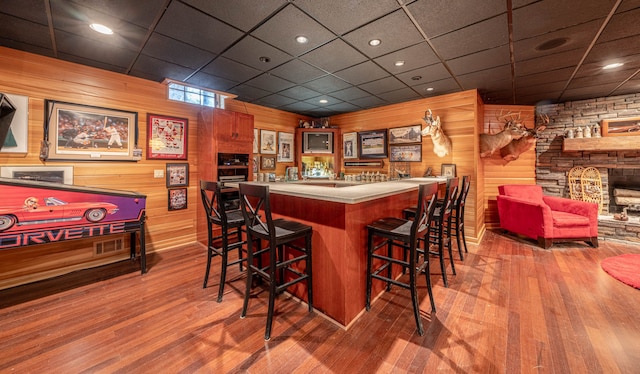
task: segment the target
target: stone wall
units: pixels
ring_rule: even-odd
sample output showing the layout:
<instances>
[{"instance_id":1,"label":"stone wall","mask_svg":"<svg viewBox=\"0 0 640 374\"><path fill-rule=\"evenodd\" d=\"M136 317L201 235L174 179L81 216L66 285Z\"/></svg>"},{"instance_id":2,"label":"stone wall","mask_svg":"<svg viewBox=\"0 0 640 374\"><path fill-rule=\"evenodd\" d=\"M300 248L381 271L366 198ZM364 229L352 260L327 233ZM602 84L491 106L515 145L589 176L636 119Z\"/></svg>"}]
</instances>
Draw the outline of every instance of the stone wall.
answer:
<instances>
[{"instance_id":1,"label":"stone wall","mask_svg":"<svg viewBox=\"0 0 640 374\"><path fill-rule=\"evenodd\" d=\"M550 120L546 130L540 134L536 146L536 182L544 188L546 194L564 197L569 197L568 180L568 171L575 166L596 167L601 174L603 189L604 214L608 213L609 190L608 175L608 168L621 169L629 169L628 173L638 173L632 169L640 169L640 136L638 136L638 150L632 151L601 150L596 151L562 152L563 140L567 131L571 128L599 125L603 119L627 118L640 116L640 93L633 94L570 102L559 104L540 105L536 107L537 114L547 114ZM630 236L639 239L639 234L635 231ZM623 240L629 240L629 235L625 233ZM612 233L607 230L604 236L608 236Z\"/></svg>"}]
</instances>

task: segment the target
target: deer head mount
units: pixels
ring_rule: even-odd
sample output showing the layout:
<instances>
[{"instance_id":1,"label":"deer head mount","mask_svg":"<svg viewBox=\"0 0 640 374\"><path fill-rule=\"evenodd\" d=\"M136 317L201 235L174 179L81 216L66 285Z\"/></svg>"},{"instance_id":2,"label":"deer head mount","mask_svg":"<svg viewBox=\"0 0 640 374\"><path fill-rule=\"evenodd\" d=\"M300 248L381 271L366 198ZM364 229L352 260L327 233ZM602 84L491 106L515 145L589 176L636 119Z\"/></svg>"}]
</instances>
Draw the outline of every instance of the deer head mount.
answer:
<instances>
[{"instance_id":1,"label":"deer head mount","mask_svg":"<svg viewBox=\"0 0 640 374\"><path fill-rule=\"evenodd\" d=\"M431 110L429 108L425 113L423 119L427 125L421 132L421 136L430 136L433 143L433 152L439 157L443 157L450 153L452 148L451 140L445 135L441 127L440 117L438 116L434 117Z\"/></svg>"},{"instance_id":2,"label":"deer head mount","mask_svg":"<svg viewBox=\"0 0 640 374\"><path fill-rule=\"evenodd\" d=\"M505 146L500 149L500 154L503 159L508 162L513 161L518 159L520 155L535 146L539 133L545 130L548 123L549 123L549 119L547 115L541 115L536 118L534 128L530 129L523 125L523 126L526 131L525 135L519 139L515 139Z\"/></svg>"},{"instance_id":3,"label":"deer head mount","mask_svg":"<svg viewBox=\"0 0 640 374\"><path fill-rule=\"evenodd\" d=\"M480 157L490 157L497 150L502 148L508 144L513 140L522 138L526 133L526 129L522 123L520 116L520 112L516 113L509 112L506 114L502 114L502 109L497 117L497 121L504 122L504 126L502 131L496 134L480 134L479 138L480 142Z\"/></svg>"}]
</instances>

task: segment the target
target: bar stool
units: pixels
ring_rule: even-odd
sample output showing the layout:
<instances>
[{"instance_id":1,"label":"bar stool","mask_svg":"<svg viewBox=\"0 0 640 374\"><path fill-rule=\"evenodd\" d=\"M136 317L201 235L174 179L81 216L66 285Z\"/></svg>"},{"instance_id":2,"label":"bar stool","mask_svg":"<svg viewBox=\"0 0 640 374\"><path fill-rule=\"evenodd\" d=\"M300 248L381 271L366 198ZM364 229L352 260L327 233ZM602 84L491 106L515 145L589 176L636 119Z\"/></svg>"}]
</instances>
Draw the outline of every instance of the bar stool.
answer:
<instances>
[{"instance_id":1,"label":"bar stool","mask_svg":"<svg viewBox=\"0 0 640 374\"><path fill-rule=\"evenodd\" d=\"M276 296L292 285L306 280L307 288L307 299L309 312L313 312L312 299L312 227L296 221L281 219L272 219L269 190L269 186L240 183L240 203L246 226L248 242L247 277L246 289L241 318L245 318L249 300L253 276L256 275L267 282L269 287L269 300L265 336L265 340L270 340L274 305ZM254 258L260 258L263 254L269 257L268 265L254 264ZM293 242L299 239L304 239L304 248ZM262 208L265 221L261 220L258 214ZM262 249L262 241L266 241L266 248ZM258 239L255 249L253 243L254 239ZM284 247L288 249L285 254ZM304 269L299 268L304 264Z\"/></svg>"},{"instance_id":2,"label":"bar stool","mask_svg":"<svg viewBox=\"0 0 640 374\"><path fill-rule=\"evenodd\" d=\"M453 203L457 193L459 179L457 177L447 178L445 192L443 198L438 200L436 206L428 235L418 239L425 241L425 247L429 254L438 256L440 261L442 276L445 287L448 287L448 283L444 258L444 249L447 248L453 275L456 275L454 262L452 252L450 236L451 228L451 215ZM405 219L410 219L415 216L416 208L410 207L403 210ZM437 248L437 251L431 250L432 247Z\"/></svg>"},{"instance_id":3,"label":"bar stool","mask_svg":"<svg viewBox=\"0 0 640 374\"><path fill-rule=\"evenodd\" d=\"M238 208L233 208L229 209L229 199L225 199L224 195L221 191L222 187L221 183L201 180L200 185L201 196L207 219L207 231L208 235L207 254L207 263L203 285L203 289L207 287L212 258L215 256L221 256L221 267L220 282L217 299L217 303L222 301L226 277L226 271L228 266L239 264L241 272L243 269L243 262L247 260L243 256L243 246L246 242L242 240L242 227L245 223L244 218L241 212ZM228 261L228 252L238 248L238 259L232 261ZM214 225L221 227L221 235L214 236L213 231ZM221 246L219 249L214 245L217 240L221 240ZM237 240L229 244L229 238L235 236Z\"/></svg>"},{"instance_id":4,"label":"bar stool","mask_svg":"<svg viewBox=\"0 0 640 374\"><path fill-rule=\"evenodd\" d=\"M424 260L418 267L418 259L420 252L418 248L419 238L427 235L435 208L438 188L436 183L419 185L418 200L416 213L419 219L409 220L393 217L386 217L367 225L368 237L367 276L366 311L370 310L371 291L373 278L385 281L387 285L386 290L390 291L393 284L410 290L416 323L419 335L424 335L424 329L421 321L416 281L417 275L421 272L425 273L426 283L432 310L435 314L436 309L432 291L428 255L423 256ZM409 283L395 279L392 270L394 264L402 267L403 274L407 269L409 272ZM402 247L402 259L395 258L393 254L393 247ZM380 244L374 245L377 236L384 239ZM374 265L373 259L382 260L380 265ZM386 248L386 254L378 252L381 248ZM406 256L407 251L409 255L408 262Z\"/></svg>"},{"instance_id":5,"label":"bar stool","mask_svg":"<svg viewBox=\"0 0 640 374\"><path fill-rule=\"evenodd\" d=\"M463 176L459 193L454 203L451 218L451 228L450 232L451 236L455 236L460 257L461 260L464 260L461 243L461 240L464 245L464 252L468 253L467 245L464 230L464 223L465 203L470 187L470 176Z\"/></svg>"}]
</instances>

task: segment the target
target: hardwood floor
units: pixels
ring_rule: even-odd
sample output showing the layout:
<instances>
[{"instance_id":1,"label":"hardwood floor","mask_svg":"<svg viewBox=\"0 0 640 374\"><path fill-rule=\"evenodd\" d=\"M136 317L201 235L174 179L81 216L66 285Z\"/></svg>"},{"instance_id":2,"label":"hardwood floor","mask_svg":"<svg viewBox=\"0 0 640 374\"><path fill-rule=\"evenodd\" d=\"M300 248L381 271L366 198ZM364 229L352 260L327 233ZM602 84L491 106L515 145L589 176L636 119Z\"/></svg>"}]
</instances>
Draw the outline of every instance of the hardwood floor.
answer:
<instances>
[{"instance_id":1,"label":"hardwood floor","mask_svg":"<svg viewBox=\"0 0 640 374\"><path fill-rule=\"evenodd\" d=\"M535 243L490 231L479 246L469 245L470 252L462 263L456 256L457 276L450 276L450 288L444 288L436 259L432 267L437 314L431 315L423 279L420 290L426 334L422 337L417 335L408 291L397 287L384 294L346 331L283 294L277 301L271 341L263 341L266 312L266 291L251 301L246 319L239 319L245 279L235 267L229 269L231 279L222 302L217 304L218 259L213 265L208 289L201 289L206 257L204 249L196 245L149 255L149 273L141 276L134 264L126 261L0 292L0 372L121 373L273 373L417 373L421 372L534 373L637 373L640 355L640 291L615 280L599 268L601 259L624 253L640 253L639 246L603 240L597 250L581 244L559 244L547 250L536 247Z\"/></svg>"}]
</instances>

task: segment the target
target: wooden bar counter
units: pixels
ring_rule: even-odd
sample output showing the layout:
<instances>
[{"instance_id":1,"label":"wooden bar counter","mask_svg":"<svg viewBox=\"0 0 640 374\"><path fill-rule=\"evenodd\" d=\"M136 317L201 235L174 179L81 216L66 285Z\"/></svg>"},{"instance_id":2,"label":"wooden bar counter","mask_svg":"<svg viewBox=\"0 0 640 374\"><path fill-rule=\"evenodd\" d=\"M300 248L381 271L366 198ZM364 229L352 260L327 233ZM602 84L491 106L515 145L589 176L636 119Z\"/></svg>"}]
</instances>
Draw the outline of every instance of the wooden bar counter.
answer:
<instances>
[{"instance_id":1,"label":"wooden bar counter","mask_svg":"<svg viewBox=\"0 0 640 374\"><path fill-rule=\"evenodd\" d=\"M402 217L402 210L407 207L416 205L418 185L424 183L443 183L445 178L434 177L430 178L414 178L392 181L355 185L351 182L335 181L282 182L274 183L247 182L269 185L272 211L275 217L294 219L313 227L313 287L314 307L341 325L347 327L364 311L366 287L367 240L366 225L380 218L390 216ZM306 285L303 281L288 290L304 299ZM377 295L383 288L382 282L374 282L373 295ZM226 183L231 186L238 185Z\"/></svg>"}]
</instances>

